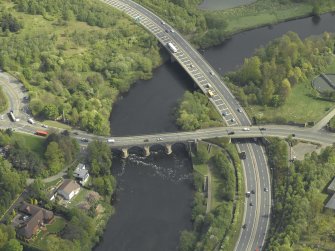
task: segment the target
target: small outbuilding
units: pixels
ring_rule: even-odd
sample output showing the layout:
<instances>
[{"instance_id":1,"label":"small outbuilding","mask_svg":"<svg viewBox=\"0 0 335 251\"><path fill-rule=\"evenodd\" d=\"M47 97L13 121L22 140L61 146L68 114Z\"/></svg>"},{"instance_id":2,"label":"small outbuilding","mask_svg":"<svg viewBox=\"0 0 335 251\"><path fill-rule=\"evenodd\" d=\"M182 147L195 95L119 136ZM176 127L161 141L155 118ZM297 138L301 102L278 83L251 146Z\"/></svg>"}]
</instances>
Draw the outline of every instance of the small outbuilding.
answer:
<instances>
[{"instance_id":1,"label":"small outbuilding","mask_svg":"<svg viewBox=\"0 0 335 251\"><path fill-rule=\"evenodd\" d=\"M71 200L75 195L79 193L80 189L80 185L76 182L74 180L68 179L66 180L65 180L59 188L57 192L60 195L65 199L67 200Z\"/></svg>"}]
</instances>

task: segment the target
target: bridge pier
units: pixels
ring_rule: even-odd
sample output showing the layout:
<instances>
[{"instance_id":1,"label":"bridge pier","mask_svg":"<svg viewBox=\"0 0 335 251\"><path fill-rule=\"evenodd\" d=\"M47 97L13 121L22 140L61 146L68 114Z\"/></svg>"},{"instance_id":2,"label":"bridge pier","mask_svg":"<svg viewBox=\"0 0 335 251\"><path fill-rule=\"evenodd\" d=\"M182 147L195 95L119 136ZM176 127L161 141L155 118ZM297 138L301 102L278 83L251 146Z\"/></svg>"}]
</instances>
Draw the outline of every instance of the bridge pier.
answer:
<instances>
[{"instance_id":1,"label":"bridge pier","mask_svg":"<svg viewBox=\"0 0 335 251\"><path fill-rule=\"evenodd\" d=\"M121 157L125 159L126 158L129 156L128 149L129 148L122 148L121 151L122 152Z\"/></svg>"},{"instance_id":2,"label":"bridge pier","mask_svg":"<svg viewBox=\"0 0 335 251\"><path fill-rule=\"evenodd\" d=\"M143 149L144 156L147 157L150 155L150 147L148 146L144 146Z\"/></svg>"},{"instance_id":3,"label":"bridge pier","mask_svg":"<svg viewBox=\"0 0 335 251\"><path fill-rule=\"evenodd\" d=\"M172 148L171 144L166 144L165 147L165 152L168 156L169 155L172 153Z\"/></svg>"},{"instance_id":4,"label":"bridge pier","mask_svg":"<svg viewBox=\"0 0 335 251\"><path fill-rule=\"evenodd\" d=\"M172 63L176 62L176 59L175 58L171 53L170 58L170 62Z\"/></svg>"}]
</instances>

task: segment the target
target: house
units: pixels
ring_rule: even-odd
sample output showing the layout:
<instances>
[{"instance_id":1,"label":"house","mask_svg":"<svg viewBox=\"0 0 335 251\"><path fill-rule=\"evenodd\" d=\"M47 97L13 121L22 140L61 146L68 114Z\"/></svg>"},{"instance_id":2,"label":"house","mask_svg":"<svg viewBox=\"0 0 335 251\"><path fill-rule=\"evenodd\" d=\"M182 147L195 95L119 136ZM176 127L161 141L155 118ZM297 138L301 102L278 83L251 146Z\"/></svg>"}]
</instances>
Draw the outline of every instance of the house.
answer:
<instances>
[{"instance_id":1,"label":"house","mask_svg":"<svg viewBox=\"0 0 335 251\"><path fill-rule=\"evenodd\" d=\"M331 194L332 194L332 196L325 206L327 208L335 210L335 179L334 177L327 189L327 192Z\"/></svg>"},{"instance_id":2,"label":"house","mask_svg":"<svg viewBox=\"0 0 335 251\"><path fill-rule=\"evenodd\" d=\"M85 166L84 164L80 163L79 163L74 172L73 175L78 182L82 185L84 185L87 181L89 177L89 175L88 171Z\"/></svg>"},{"instance_id":3,"label":"house","mask_svg":"<svg viewBox=\"0 0 335 251\"><path fill-rule=\"evenodd\" d=\"M332 182L330 184L327 189L327 192L330 193L335 193L335 178L333 178Z\"/></svg>"},{"instance_id":4,"label":"house","mask_svg":"<svg viewBox=\"0 0 335 251\"><path fill-rule=\"evenodd\" d=\"M80 185L73 180L69 179L66 179L59 188L57 192L57 193L63 197L67 200L71 200L73 197L74 196L79 193L80 189Z\"/></svg>"},{"instance_id":5,"label":"house","mask_svg":"<svg viewBox=\"0 0 335 251\"><path fill-rule=\"evenodd\" d=\"M29 219L25 222L24 226L20 228L17 230L17 234L20 239L27 240L31 239L37 232L42 225L49 223L53 220L54 216L53 212L34 205L23 202L22 206L19 209L19 211L29 216Z\"/></svg>"},{"instance_id":6,"label":"house","mask_svg":"<svg viewBox=\"0 0 335 251\"><path fill-rule=\"evenodd\" d=\"M332 196L325 206L326 208L335 210L335 194L332 195Z\"/></svg>"}]
</instances>

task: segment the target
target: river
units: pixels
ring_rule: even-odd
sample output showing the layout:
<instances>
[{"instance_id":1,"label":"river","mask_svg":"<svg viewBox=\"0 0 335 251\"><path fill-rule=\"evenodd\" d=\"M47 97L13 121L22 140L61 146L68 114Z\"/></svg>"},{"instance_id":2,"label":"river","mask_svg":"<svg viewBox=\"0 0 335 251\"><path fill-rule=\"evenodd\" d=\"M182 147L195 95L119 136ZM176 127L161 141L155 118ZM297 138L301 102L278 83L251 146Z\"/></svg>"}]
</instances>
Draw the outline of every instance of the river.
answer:
<instances>
[{"instance_id":1,"label":"river","mask_svg":"<svg viewBox=\"0 0 335 251\"><path fill-rule=\"evenodd\" d=\"M176 250L180 230L191 229L191 205L193 193L191 185L191 162L185 150L179 144L172 155L167 156L160 150L146 158L133 154L126 160L121 160L116 157L113 161L113 170L118 182L116 213L108 223L101 243L97 246L96 251L139 251ZM147 81L138 81L134 86L113 108L111 119L112 134L116 136L132 135L159 132L178 131L174 124L173 115L175 106L186 90L193 90L193 82L176 63L167 62L155 70L153 78ZM244 58L251 56L256 48L289 31L295 31L303 38L310 35L323 33L325 31L335 32L335 16L331 14L325 14L320 19L306 18L244 32L236 35L221 45L202 51L205 58L222 74L235 68L242 63Z\"/></svg>"}]
</instances>

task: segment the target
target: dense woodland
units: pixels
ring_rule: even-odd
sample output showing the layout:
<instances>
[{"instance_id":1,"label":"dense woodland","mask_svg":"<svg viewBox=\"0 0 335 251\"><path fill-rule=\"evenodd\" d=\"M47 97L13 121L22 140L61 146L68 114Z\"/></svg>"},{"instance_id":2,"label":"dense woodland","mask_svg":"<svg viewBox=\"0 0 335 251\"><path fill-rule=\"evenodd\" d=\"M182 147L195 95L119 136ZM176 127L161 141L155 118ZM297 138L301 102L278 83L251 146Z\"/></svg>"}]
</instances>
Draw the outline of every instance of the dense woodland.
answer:
<instances>
[{"instance_id":1,"label":"dense woodland","mask_svg":"<svg viewBox=\"0 0 335 251\"><path fill-rule=\"evenodd\" d=\"M190 131L198 129L203 128L214 126L218 126L222 125L222 120L210 101L209 101L208 97L201 93L197 92L191 93L187 91L184 95L178 106L176 114L176 124L183 130Z\"/></svg>"},{"instance_id":2,"label":"dense woodland","mask_svg":"<svg viewBox=\"0 0 335 251\"><path fill-rule=\"evenodd\" d=\"M184 231L181 233L179 251L192 251L213 250L222 244L225 245L224 240L227 236L232 223L233 213L233 203L236 186L236 181L233 164L228 156L236 155L235 156L238 160L238 155L235 154L233 149L227 149L227 151L218 151L211 157L205 144L198 144L197 151L193 161L197 164L208 164L213 167L212 171L220 180L219 186L217 188L219 198L215 198L219 201L219 205L206 214L206 199L203 194L203 187L204 177L195 171L194 174L195 193L192 211L193 231Z\"/></svg>"},{"instance_id":3,"label":"dense woodland","mask_svg":"<svg viewBox=\"0 0 335 251\"><path fill-rule=\"evenodd\" d=\"M13 73L21 80L29 91L30 101L30 108L33 115L42 119L62 119L72 125L97 134L109 134L110 130L108 121L113 104L120 92L125 92L135 80L150 78L152 73L152 69L160 63L159 48L156 41L152 36L145 32L121 13L106 5L92 0L77 1L17 0L14 5L6 3L0 4L0 14L10 12L16 20L25 20L25 27L15 33L7 31L0 33L0 68Z\"/></svg>"},{"instance_id":4,"label":"dense woodland","mask_svg":"<svg viewBox=\"0 0 335 251\"><path fill-rule=\"evenodd\" d=\"M333 177L335 172L335 146L324 148L319 155L315 153L310 154L302 161L296 161L288 165L287 156L287 143L282 140L276 139L271 139L271 143L268 147L268 153L270 166L273 170L274 204L274 208L271 223L270 237L268 250L278 251L281 250L289 251L297 250L301 251L306 250L312 250L317 246L321 248L320 250L333 250L335 246L332 244L334 240L333 227L335 214L324 209L324 205L327 201L327 197L323 192Z\"/></svg>"},{"instance_id":5,"label":"dense woodland","mask_svg":"<svg viewBox=\"0 0 335 251\"><path fill-rule=\"evenodd\" d=\"M310 37L302 41L296 33L290 32L285 35L271 42L263 48L258 49L253 57L245 59L244 63L238 71L227 74L229 78L236 86L232 87L236 96L244 106L251 105L259 105L277 107L282 105L290 94L294 86L310 80L324 70L334 59L334 34L324 33L322 37Z\"/></svg>"},{"instance_id":6,"label":"dense woodland","mask_svg":"<svg viewBox=\"0 0 335 251\"><path fill-rule=\"evenodd\" d=\"M0 250L3 251L22 251L23 249L22 245L20 243L16 238L16 234L15 229L12 227L13 226L0 224Z\"/></svg>"}]
</instances>

